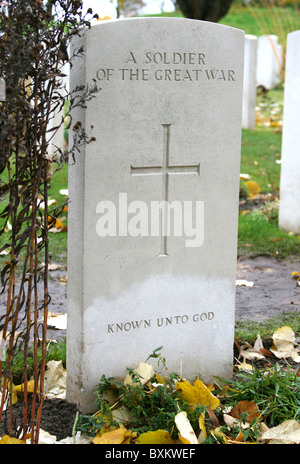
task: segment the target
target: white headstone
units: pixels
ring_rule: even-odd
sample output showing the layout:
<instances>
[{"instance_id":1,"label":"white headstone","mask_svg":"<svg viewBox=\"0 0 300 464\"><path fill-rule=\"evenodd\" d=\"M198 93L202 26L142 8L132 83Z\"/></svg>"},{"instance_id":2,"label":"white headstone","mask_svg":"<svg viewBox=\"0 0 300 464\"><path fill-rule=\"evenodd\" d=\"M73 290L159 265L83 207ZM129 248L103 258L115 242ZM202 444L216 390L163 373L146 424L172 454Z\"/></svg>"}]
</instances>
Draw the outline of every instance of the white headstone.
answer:
<instances>
[{"instance_id":1,"label":"white headstone","mask_svg":"<svg viewBox=\"0 0 300 464\"><path fill-rule=\"evenodd\" d=\"M278 84L282 81L282 77L281 72L283 63L282 46L278 44L278 37L275 35L263 35L258 38L257 66L257 85L262 86L269 90L273 89Z\"/></svg>"},{"instance_id":2,"label":"white headstone","mask_svg":"<svg viewBox=\"0 0 300 464\"><path fill-rule=\"evenodd\" d=\"M71 89L81 83L93 83L94 77L102 89L96 98L89 102L86 110L73 115L73 121L81 120L90 134L96 137L96 142L88 144L69 171L68 316L67 357L67 399L81 404L84 410L93 409L95 389L102 375L124 378L127 367L135 367L161 345L170 371L179 372L181 359L183 376L191 379L200 373L206 381L217 375L226 377L232 374L234 326L235 291L242 101L244 36L242 31L217 24L186 19L156 18L138 18L103 22L92 27L80 42L86 50L85 59L71 69ZM172 210L168 221L168 207Z\"/></svg>"},{"instance_id":3,"label":"white headstone","mask_svg":"<svg viewBox=\"0 0 300 464\"><path fill-rule=\"evenodd\" d=\"M282 142L281 171L280 190L279 219L279 227L283 230L300 234L300 208L299 204L300 192L300 134L299 130L300 124L300 31L296 31L289 34L287 38L287 46L285 76L284 107Z\"/></svg>"},{"instance_id":4,"label":"white headstone","mask_svg":"<svg viewBox=\"0 0 300 464\"><path fill-rule=\"evenodd\" d=\"M253 35L246 35L245 38L244 70L243 100L242 124L243 128L251 129L255 129L256 101L256 82L257 48L257 37Z\"/></svg>"}]
</instances>

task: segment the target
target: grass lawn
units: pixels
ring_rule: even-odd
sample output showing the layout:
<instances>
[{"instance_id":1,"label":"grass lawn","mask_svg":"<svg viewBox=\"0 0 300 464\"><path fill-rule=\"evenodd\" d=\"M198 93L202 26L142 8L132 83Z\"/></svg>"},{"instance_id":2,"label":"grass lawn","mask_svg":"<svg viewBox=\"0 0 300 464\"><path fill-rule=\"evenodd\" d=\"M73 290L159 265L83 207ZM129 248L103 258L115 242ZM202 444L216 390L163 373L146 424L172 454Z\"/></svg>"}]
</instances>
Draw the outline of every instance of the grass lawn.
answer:
<instances>
[{"instance_id":1,"label":"grass lawn","mask_svg":"<svg viewBox=\"0 0 300 464\"><path fill-rule=\"evenodd\" d=\"M240 213L239 220L238 252L239 256L249 255L254 256L271 256L281 258L292 256L300 256L300 236L290 233L284 232L278 228L278 211L279 205L282 129L281 125L282 121L283 99L284 95L282 87L270 91L266 96L257 95L257 110L258 122L255 130L242 130L241 162L241 173L249 176L251 180L257 183L260 189L260 193L257 198L265 200L255 208ZM247 197L248 192L245 184L246 180L240 179L241 190Z\"/></svg>"},{"instance_id":2,"label":"grass lawn","mask_svg":"<svg viewBox=\"0 0 300 464\"><path fill-rule=\"evenodd\" d=\"M256 35L271 34L277 35L281 40L285 34L294 30L298 30L300 27L300 9L293 6L282 8L281 7L265 8L257 6L251 8L236 4L233 4L230 9L227 15L220 20L220 24L226 25L244 30L248 34Z\"/></svg>"}]
</instances>

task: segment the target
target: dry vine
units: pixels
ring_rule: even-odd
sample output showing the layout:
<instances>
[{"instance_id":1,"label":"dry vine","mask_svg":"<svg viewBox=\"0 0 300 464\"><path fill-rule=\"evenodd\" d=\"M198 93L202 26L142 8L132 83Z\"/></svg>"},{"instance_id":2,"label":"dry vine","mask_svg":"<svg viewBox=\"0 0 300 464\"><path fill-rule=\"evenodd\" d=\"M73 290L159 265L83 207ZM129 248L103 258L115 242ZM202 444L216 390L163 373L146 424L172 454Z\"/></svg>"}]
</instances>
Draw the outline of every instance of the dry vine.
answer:
<instances>
[{"instance_id":1,"label":"dry vine","mask_svg":"<svg viewBox=\"0 0 300 464\"><path fill-rule=\"evenodd\" d=\"M46 6L42 0L7 0L0 2L0 77L6 82L6 99L0 103L0 219L2 227L0 233L0 252L8 251L1 275L2 288L0 296L6 303L5 313L0 315L0 419L5 421L8 435L24 439L30 435L31 444L38 441L43 399L43 389L45 369L47 318L50 296L48 290L49 242L48 230L59 215L62 209L48 209L48 191L51 180L52 160L48 154L48 148L51 136L60 126L49 129L50 123L56 112L65 108L66 98L70 103L70 110L77 105L82 105L91 98L98 89L86 90L82 88L73 89L68 95L64 88L62 67L68 61L71 65L73 57L68 57L68 45L71 38L90 24L82 12L82 0L49 0ZM17 425L13 412L13 370L15 354L21 351L24 356L23 382L24 390L22 395L23 407L22 422ZM80 145L89 141L81 125L75 124L76 135L73 146L65 154L62 147L56 147L60 158L59 168L67 158L74 155ZM29 401L28 388L29 376L27 361L30 349L34 359L34 391ZM11 223L11 232L8 240L4 230ZM43 294L39 294L38 282L42 282ZM40 349L42 353L41 359L38 355ZM92 18L92 10L87 13Z\"/></svg>"}]
</instances>

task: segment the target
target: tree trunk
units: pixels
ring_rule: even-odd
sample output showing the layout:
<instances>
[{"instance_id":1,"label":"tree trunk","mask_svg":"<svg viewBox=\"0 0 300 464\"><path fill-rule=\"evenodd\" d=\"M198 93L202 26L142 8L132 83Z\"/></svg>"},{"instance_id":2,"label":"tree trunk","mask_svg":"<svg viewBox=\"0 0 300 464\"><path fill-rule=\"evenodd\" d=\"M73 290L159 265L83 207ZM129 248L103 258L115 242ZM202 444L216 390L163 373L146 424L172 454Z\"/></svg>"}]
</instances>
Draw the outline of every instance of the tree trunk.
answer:
<instances>
[{"instance_id":1,"label":"tree trunk","mask_svg":"<svg viewBox=\"0 0 300 464\"><path fill-rule=\"evenodd\" d=\"M185 17L193 19L203 20L213 22L218 22L222 17L226 15L230 7L234 0L177 0L177 4Z\"/></svg>"}]
</instances>

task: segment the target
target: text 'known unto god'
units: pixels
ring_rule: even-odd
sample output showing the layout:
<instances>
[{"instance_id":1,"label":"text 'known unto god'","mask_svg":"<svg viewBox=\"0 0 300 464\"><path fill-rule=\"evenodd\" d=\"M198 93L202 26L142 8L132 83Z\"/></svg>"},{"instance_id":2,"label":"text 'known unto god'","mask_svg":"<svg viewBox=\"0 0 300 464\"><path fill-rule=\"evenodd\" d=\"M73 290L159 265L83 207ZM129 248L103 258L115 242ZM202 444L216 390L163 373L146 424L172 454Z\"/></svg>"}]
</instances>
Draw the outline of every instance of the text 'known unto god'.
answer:
<instances>
[{"instance_id":1,"label":"text 'known unto god'","mask_svg":"<svg viewBox=\"0 0 300 464\"><path fill-rule=\"evenodd\" d=\"M108 324L107 328L107 332L110 333L127 332L143 328L145 329L154 326L160 327L169 326L174 326L182 324L187 324L188 322L199 323L214 320L214 312L204 312L200 314L195 314L191 317L187 315L180 315L165 317L160 317L155 320L147 319L114 323Z\"/></svg>"}]
</instances>

